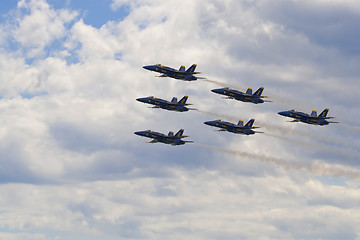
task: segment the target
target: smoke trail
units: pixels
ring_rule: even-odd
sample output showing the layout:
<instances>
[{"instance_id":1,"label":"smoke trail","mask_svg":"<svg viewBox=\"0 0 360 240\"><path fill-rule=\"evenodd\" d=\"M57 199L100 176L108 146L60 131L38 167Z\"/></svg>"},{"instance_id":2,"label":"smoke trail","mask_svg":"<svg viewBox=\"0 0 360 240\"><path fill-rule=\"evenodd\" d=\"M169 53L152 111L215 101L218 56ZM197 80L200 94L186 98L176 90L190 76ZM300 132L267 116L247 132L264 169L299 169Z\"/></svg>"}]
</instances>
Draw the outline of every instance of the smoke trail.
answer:
<instances>
[{"instance_id":1,"label":"smoke trail","mask_svg":"<svg viewBox=\"0 0 360 240\"><path fill-rule=\"evenodd\" d=\"M204 81L208 82L213 83L219 86L224 87L237 88L226 83L214 80L208 79L201 79Z\"/></svg>"},{"instance_id":2,"label":"smoke trail","mask_svg":"<svg viewBox=\"0 0 360 240\"><path fill-rule=\"evenodd\" d=\"M333 153L351 159L356 160L360 159L360 155L358 154L349 152L342 149L339 149L337 146L336 148L328 146L320 145L318 143L299 141L301 140L286 137L282 136L275 135L267 133L265 133L265 135L279 139L287 142L291 142L295 144L310 148L315 149L322 151L326 151L328 153Z\"/></svg>"},{"instance_id":3,"label":"smoke trail","mask_svg":"<svg viewBox=\"0 0 360 240\"><path fill-rule=\"evenodd\" d=\"M289 169L301 170L302 169L306 170L317 175L331 175L341 177L345 177L353 179L360 179L360 172L355 170L345 168L339 165L329 165L324 163L316 162L311 165L306 165L295 162L291 162L286 160L272 157L264 155L254 154L245 152L237 151L210 146L195 143L194 145L207 149L231 155L237 157L246 158L262 162L279 166Z\"/></svg>"},{"instance_id":4,"label":"smoke trail","mask_svg":"<svg viewBox=\"0 0 360 240\"><path fill-rule=\"evenodd\" d=\"M340 125L352 131L360 131L360 126L356 126L355 124L353 125L346 124L344 123L340 123Z\"/></svg>"},{"instance_id":5,"label":"smoke trail","mask_svg":"<svg viewBox=\"0 0 360 240\"><path fill-rule=\"evenodd\" d=\"M233 117L222 114L215 113L207 111L202 111L204 110L197 109L198 112L211 116L219 118L226 118L228 120L233 121L237 121L240 119Z\"/></svg>"}]
</instances>

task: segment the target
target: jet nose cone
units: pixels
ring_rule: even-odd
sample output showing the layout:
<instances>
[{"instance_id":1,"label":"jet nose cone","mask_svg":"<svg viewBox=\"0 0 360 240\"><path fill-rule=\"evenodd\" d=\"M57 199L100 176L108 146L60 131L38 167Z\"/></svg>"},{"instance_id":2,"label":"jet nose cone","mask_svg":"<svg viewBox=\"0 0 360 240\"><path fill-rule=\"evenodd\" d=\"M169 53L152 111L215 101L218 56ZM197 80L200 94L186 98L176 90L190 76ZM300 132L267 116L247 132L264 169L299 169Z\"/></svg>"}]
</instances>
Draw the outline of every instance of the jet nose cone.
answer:
<instances>
[{"instance_id":1,"label":"jet nose cone","mask_svg":"<svg viewBox=\"0 0 360 240\"><path fill-rule=\"evenodd\" d=\"M215 93L221 93L221 90L223 89L212 89L211 91Z\"/></svg>"},{"instance_id":2,"label":"jet nose cone","mask_svg":"<svg viewBox=\"0 0 360 240\"><path fill-rule=\"evenodd\" d=\"M211 126L213 125L213 121L208 121L204 122L204 124Z\"/></svg>"},{"instance_id":3,"label":"jet nose cone","mask_svg":"<svg viewBox=\"0 0 360 240\"><path fill-rule=\"evenodd\" d=\"M144 69L150 70L154 70L154 66L153 65L149 65L147 66L143 66Z\"/></svg>"},{"instance_id":4,"label":"jet nose cone","mask_svg":"<svg viewBox=\"0 0 360 240\"><path fill-rule=\"evenodd\" d=\"M288 112L286 111L282 111L277 113L280 115L285 116L289 115L288 114Z\"/></svg>"},{"instance_id":5,"label":"jet nose cone","mask_svg":"<svg viewBox=\"0 0 360 240\"><path fill-rule=\"evenodd\" d=\"M143 132L141 131L136 131L138 132L134 132L134 134L141 136L143 135Z\"/></svg>"},{"instance_id":6,"label":"jet nose cone","mask_svg":"<svg viewBox=\"0 0 360 240\"><path fill-rule=\"evenodd\" d=\"M147 100L144 98L137 98L136 100L140 102L145 102Z\"/></svg>"}]
</instances>

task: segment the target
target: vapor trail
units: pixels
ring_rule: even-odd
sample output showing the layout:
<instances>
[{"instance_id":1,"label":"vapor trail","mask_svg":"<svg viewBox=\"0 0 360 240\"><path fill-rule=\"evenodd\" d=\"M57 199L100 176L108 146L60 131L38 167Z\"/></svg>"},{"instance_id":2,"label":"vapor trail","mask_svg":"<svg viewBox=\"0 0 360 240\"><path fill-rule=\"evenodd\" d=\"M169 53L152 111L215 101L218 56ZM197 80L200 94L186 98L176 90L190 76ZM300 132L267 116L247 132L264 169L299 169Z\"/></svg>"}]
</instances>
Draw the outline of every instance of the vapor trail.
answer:
<instances>
[{"instance_id":1,"label":"vapor trail","mask_svg":"<svg viewBox=\"0 0 360 240\"><path fill-rule=\"evenodd\" d=\"M308 171L317 175L331 175L341 177L345 177L353 179L360 179L360 172L352 169L348 169L342 166L338 165L331 165L323 163L317 162L310 165L306 165L295 162L291 162L284 159L276 158L264 155L248 153L247 152L237 151L210 146L195 143L195 145L203 148L231 155L237 157L245 158L267 163L287 168L288 169L292 169L299 170L303 169Z\"/></svg>"}]
</instances>

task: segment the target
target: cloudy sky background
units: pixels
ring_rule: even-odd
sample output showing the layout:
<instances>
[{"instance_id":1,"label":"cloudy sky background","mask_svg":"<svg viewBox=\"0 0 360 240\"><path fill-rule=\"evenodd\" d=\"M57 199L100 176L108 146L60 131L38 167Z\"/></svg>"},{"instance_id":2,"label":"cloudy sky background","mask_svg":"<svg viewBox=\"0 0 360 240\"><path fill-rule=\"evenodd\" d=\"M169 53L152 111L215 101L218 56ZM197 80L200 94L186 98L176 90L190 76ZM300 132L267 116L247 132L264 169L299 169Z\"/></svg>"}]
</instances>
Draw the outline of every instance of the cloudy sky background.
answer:
<instances>
[{"instance_id":1,"label":"cloudy sky background","mask_svg":"<svg viewBox=\"0 0 360 240\"><path fill-rule=\"evenodd\" d=\"M182 1L140 0L87 1L77 0L22 0L18 2L7 0L1 6L0 46L0 238L13 240L68 239L333 239L360 239L360 168L360 117L359 104L360 47L359 42L360 3L356 0L313 0L309 1L231 0ZM182 65L198 64L197 70L211 81L184 82L165 78L156 78L157 74L144 70L141 66L160 63L176 68ZM275 102L256 105L223 99L209 90L226 85L242 89L264 87L264 92ZM314 109L319 112L330 107L329 116L335 116L340 123L322 127L289 122L276 112L292 108L309 113ZM161 132L176 131L182 127L195 143L177 147L146 143L147 139L133 135L134 131L150 129ZM189 95L189 100L199 111L176 113L150 108L134 99L150 95L168 99ZM247 136L215 131L202 122L219 118L234 122L256 118L255 124L266 133Z\"/></svg>"}]
</instances>

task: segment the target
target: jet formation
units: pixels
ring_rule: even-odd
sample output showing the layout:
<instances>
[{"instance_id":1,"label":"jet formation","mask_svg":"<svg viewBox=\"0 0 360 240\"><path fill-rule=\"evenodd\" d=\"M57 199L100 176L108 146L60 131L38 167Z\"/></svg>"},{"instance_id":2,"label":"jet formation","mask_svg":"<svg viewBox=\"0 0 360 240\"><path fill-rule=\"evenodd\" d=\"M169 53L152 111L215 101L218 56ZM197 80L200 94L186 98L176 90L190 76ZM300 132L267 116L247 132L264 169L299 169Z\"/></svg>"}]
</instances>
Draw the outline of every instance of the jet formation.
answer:
<instances>
[{"instance_id":1,"label":"jet formation","mask_svg":"<svg viewBox=\"0 0 360 240\"><path fill-rule=\"evenodd\" d=\"M157 72L162 74L161 75L157 77L167 77L174 78L179 80L188 81L194 81L202 78L194 76L196 74L200 74L200 72L195 72L196 64L194 64L185 71L185 66L182 66L177 70L173 68L161 65L162 64L155 64L157 65L152 65L144 66L143 68L148 70Z\"/></svg>"},{"instance_id":2,"label":"jet formation","mask_svg":"<svg viewBox=\"0 0 360 240\"><path fill-rule=\"evenodd\" d=\"M319 116L317 116L317 111L315 110L312 111L311 115L301 112L293 110L278 112L278 114L287 117L289 117L295 119L289 122L301 122L309 124L318 125L322 126L327 125L330 123L337 123L339 122L329 121L325 120L327 119L331 119L335 117L326 117L329 110L328 108L327 108L323 110Z\"/></svg>"},{"instance_id":3,"label":"jet formation","mask_svg":"<svg viewBox=\"0 0 360 240\"><path fill-rule=\"evenodd\" d=\"M161 73L160 77L168 77L186 81L194 81L198 79L205 79L205 78L193 76L199 73L201 72L195 72L196 64L194 64L185 71L185 66L181 66L178 70L159 64L142 67L145 69ZM226 96L225 99L233 99L244 102L248 102L258 104L271 101L262 99L268 96L260 96L265 88L261 87L254 93L252 93L252 89L248 88L246 92L226 87L225 88L213 89L211 91L218 94ZM175 96L169 101L151 96L150 97L138 98L135 100L148 104L155 105L149 108L160 108L172 111L183 112L196 109L186 107L193 104L187 104L186 102L189 96L184 96L179 102ZM331 123L338 123L326 120L335 117L326 117L329 110L327 107L318 117L317 113L314 109L310 115L305 113L293 110L279 112L278 114L287 117L293 118L292 122L301 122L309 124L322 126ZM213 127L221 128L216 131L226 131L237 134L249 135L253 135L256 133L264 133L259 131L255 131L252 129L259 128L253 126L255 119L251 119L244 125L242 119L236 124L224 121L219 119L220 120L207 121L203 123ZM148 143L155 143L159 142L175 146L194 142L192 141L185 141L181 139L189 136L183 136L184 129L180 129L175 135L171 130L167 135L157 132L149 130L134 132L137 135L153 139Z\"/></svg>"},{"instance_id":4,"label":"jet formation","mask_svg":"<svg viewBox=\"0 0 360 240\"><path fill-rule=\"evenodd\" d=\"M240 101L246 102L250 102L256 104L262 103L266 102L261 98L267 98L267 96L261 96L262 93L264 89L265 88L261 87L253 94L252 93L252 89L250 88L247 89L246 93L243 92L239 90L231 89L227 87L225 88L215 89L211 90L212 92L223 95L227 96L226 99L234 99ZM272 102L270 101L265 101L268 102Z\"/></svg>"},{"instance_id":5,"label":"jet formation","mask_svg":"<svg viewBox=\"0 0 360 240\"><path fill-rule=\"evenodd\" d=\"M254 131L251 129L258 128L260 127L253 127L253 122L254 124L255 119L250 119L244 126L242 120L239 121L237 125L232 123L220 120L208 121L204 122L204 124L215 127L219 127L221 129L216 131L226 131L238 134L248 135L252 135L256 133L262 133L264 132Z\"/></svg>"},{"instance_id":6,"label":"jet formation","mask_svg":"<svg viewBox=\"0 0 360 240\"><path fill-rule=\"evenodd\" d=\"M172 111L185 112L185 111L194 110L194 109L186 107L187 106L193 104L187 104L186 102L188 98L188 96L185 96L179 101L178 102L176 97L173 97L171 101L172 102L170 102L166 100L150 96L151 97L138 98L136 99L137 101L149 104L154 105L154 106L150 108L160 108Z\"/></svg>"},{"instance_id":7,"label":"jet formation","mask_svg":"<svg viewBox=\"0 0 360 240\"><path fill-rule=\"evenodd\" d=\"M145 137L152 138L153 140L147 143L155 143L159 142L172 145L174 146L179 145L183 145L186 143L191 143L194 141L185 141L181 139L184 138L189 137L184 135L183 136L184 129L180 129L174 136L174 132L170 131L167 135L157 132L149 130L135 132L135 134L140 136Z\"/></svg>"}]
</instances>

